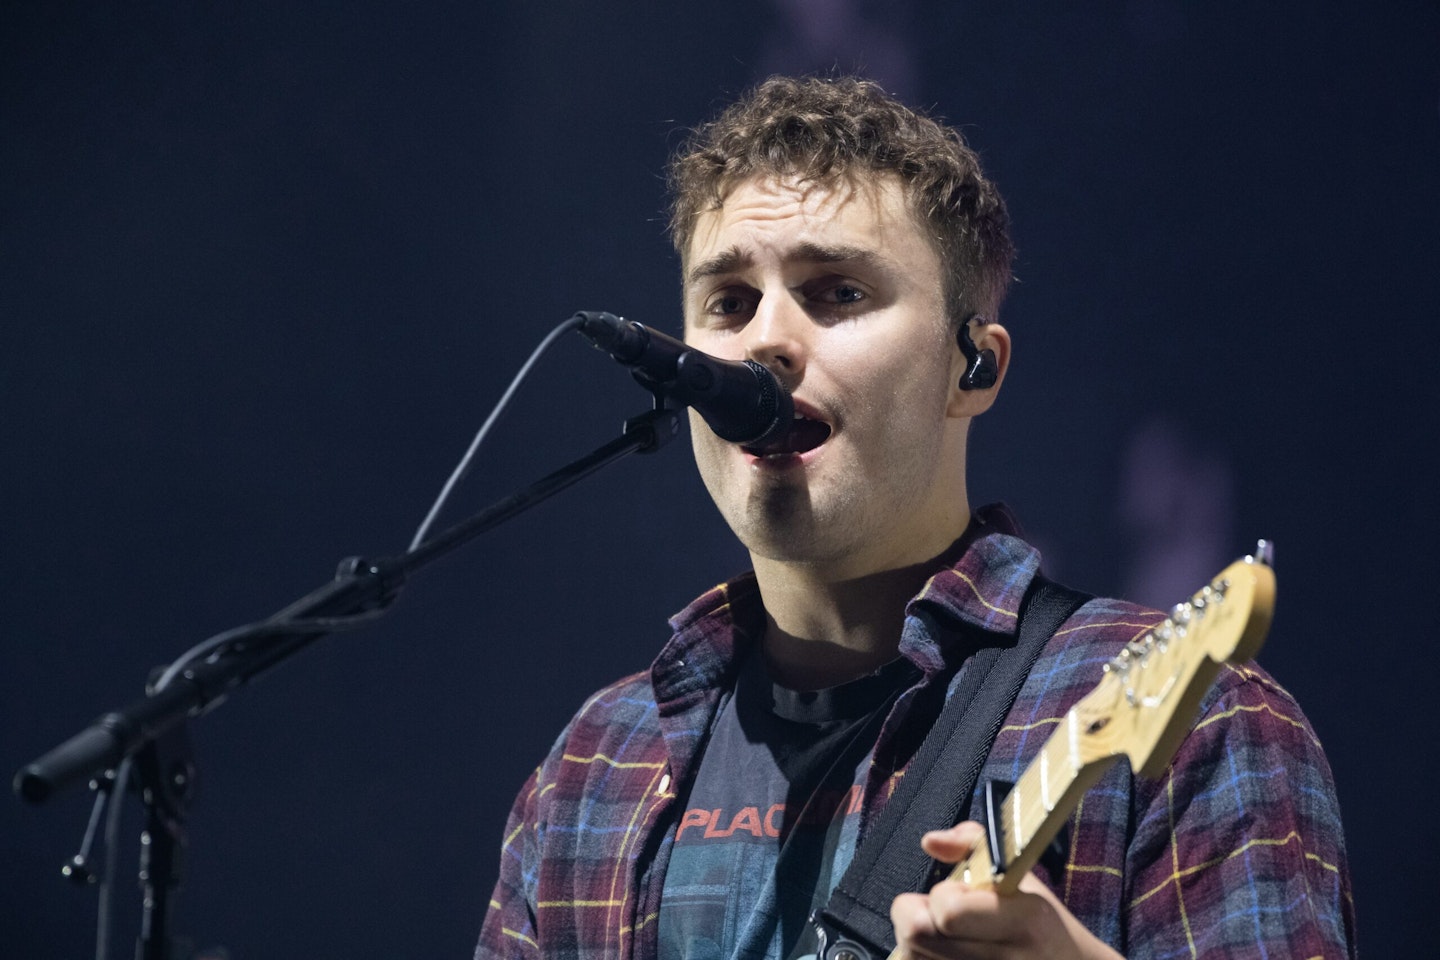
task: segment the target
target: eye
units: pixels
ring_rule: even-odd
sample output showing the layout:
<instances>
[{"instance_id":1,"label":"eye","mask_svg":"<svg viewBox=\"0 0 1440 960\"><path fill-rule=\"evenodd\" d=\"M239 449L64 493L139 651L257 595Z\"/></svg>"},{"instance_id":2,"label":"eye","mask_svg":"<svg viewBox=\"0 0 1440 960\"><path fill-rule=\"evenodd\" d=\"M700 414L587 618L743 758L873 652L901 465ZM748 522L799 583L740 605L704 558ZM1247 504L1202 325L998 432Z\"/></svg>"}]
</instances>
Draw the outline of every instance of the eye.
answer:
<instances>
[{"instance_id":1,"label":"eye","mask_svg":"<svg viewBox=\"0 0 1440 960\"><path fill-rule=\"evenodd\" d=\"M743 319L753 312L755 297L747 295L742 291L729 290L719 292L709 298L704 307L704 313L714 317L729 319Z\"/></svg>"},{"instance_id":2,"label":"eye","mask_svg":"<svg viewBox=\"0 0 1440 960\"><path fill-rule=\"evenodd\" d=\"M838 279L833 279L815 285L808 293L809 298L814 302L828 306L847 306L862 303L870 298L869 292L857 283Z\"/></svg>"},{"instance_id":3,"label":"eye","mask_svg":"<svg viewBox=\"0 0 1440 960\"><path fill-rule=\"evenodd\" d=\"M710 312L718 314L733 314L738 313L746 307L745 303L739 296L727 295L716 299L712 304Z\"/></svg>"}]
</instances>

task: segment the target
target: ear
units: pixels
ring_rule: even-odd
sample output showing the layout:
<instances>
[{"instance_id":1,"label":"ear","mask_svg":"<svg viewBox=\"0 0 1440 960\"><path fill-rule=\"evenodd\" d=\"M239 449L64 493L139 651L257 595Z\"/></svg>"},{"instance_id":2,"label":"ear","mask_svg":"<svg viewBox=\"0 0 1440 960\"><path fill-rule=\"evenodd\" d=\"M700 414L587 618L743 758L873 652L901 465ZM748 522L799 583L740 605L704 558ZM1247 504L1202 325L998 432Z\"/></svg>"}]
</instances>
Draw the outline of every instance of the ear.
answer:
<instances>
[{"instance_id":1,"label":"ear","mask_svg":"<svg viewBox=\"0 0 1440 960\"><path fill-rule=\"evenodd\" d=\"M997 322L986 322L977 317L969 319L961 330L968 330L976 351L992 351L994 358L995 375L993 385L982 389L962 388L961 381L970 364L970 359L960 347L958 330L951 365L952 377L947 415L953 418L970 418L985 412L993 404L1005 377L1011 355L1011 341L1007 330Z\"/></svg>"}]
</instances>

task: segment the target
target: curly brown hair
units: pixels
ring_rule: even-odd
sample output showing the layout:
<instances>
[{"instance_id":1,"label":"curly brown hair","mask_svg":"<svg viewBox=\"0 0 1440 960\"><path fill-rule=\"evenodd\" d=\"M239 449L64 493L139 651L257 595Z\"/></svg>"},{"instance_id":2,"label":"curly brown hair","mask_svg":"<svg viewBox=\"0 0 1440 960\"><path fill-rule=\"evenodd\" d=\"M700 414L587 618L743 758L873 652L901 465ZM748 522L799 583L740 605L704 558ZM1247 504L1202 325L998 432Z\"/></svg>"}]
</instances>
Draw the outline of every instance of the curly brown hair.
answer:
<instances>
[{"instance_id":1,"label":"curly brown hair","mask_svg":"<svg viewBox=\"0 0 1440 960\"><path fill-rule=\"evenodd\" d=\"M863 173L890 173L899 176L916 220L931 238L945 271L945 302L953 323L977 312L993 320L1009 284L1014 253L1005 204L994 184L984 176L977 156L958 131L899 103L875 83L848 76L838 79L771 77L726 108L715 120L695 128L668 167L671 201L670 234L683 262L700 213L720 208L731 189L757 176L777 176L824 184Z\"/></svg>"}]
</instances>

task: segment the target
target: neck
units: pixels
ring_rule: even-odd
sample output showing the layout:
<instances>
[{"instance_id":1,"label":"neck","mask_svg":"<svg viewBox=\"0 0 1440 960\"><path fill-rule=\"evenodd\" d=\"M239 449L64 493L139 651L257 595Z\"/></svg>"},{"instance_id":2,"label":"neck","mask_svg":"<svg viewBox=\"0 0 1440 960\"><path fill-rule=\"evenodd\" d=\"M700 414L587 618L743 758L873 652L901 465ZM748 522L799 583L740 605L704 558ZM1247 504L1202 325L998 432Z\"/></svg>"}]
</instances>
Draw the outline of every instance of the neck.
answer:
<instances>
[{"instance_id":1,"label":"neck","mask_svg":"<svg viewBox=\"0 0 1440 960\"><path fill-rule=\"evenodd\" d=\"M964 532L970 518L967 510L964 521L946 542L925 553L923 560L870 573L850 574L815 565L773 560L751 555L768 621L762 647L773 678L794 689L821 689L866 675L897 656L907 602L917 594L935 571L937 558Z\"/></svg>"}]
</instances>

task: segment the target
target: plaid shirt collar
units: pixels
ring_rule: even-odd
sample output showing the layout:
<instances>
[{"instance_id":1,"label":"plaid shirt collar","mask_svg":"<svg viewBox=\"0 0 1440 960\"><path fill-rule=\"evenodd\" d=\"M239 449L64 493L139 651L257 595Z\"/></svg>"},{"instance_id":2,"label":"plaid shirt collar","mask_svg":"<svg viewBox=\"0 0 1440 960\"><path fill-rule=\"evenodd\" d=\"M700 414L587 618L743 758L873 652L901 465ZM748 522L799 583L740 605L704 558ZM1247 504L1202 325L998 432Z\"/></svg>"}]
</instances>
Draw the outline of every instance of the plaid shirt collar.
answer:
<instances>
[{"instance_id":1,"label":"plaid shirt collar","mask_svg":"<svg viewBox=\"0 0 1440 960\"><path fill-rule=\"evenodd\" d=\"M928 679L973 652L974 630L1009 638L1015 634L1020 600L1040 565L1039 552L1019 538L1018 522L1003 504L993 504L976 510L965 534L935 563L939 569L908 604L899 652L920 667ZM674 635L652 665L651 677L661 717L680 715L706 701L715 690L728 688L744 652L764 635L765 615L754 573L747 573L707 592L669 620Z\"/></svg>"}]
</instances>

